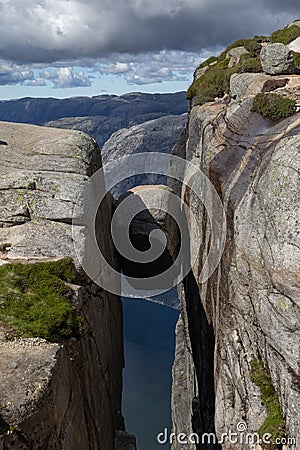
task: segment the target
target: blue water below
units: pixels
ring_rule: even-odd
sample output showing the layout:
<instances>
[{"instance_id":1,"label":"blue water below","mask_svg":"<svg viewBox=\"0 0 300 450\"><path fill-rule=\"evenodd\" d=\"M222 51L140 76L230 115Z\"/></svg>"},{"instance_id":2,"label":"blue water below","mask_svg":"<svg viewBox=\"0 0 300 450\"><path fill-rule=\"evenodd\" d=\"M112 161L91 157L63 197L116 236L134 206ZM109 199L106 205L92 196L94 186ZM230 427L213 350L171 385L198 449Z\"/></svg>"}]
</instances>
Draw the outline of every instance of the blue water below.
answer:
<instances>
[{"instance_id":1,"label":"blue water below","mask_svg":"<svg viewBox=\"0 0 300 450\"><path fill-rule=\"evenodd\" d=\"M169 445L161 445L157 443L156 436L166 428L171 429L171 398L172 366L174 358L175 342L175 327L179 312L169 307L141 299L135 299L123 298L125 355L125 364L123 394L123 411L127 431L135 435L137 439L138 450L169 450Z\"/></svg>"}]
</instances>

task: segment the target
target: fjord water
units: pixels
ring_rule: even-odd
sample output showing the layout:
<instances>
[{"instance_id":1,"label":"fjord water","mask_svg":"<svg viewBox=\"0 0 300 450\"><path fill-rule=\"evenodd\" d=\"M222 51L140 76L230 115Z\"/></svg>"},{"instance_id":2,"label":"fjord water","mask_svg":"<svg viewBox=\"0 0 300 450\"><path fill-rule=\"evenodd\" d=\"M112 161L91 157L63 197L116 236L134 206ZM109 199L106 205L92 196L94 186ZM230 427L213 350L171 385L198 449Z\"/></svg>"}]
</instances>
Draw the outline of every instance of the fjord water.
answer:
<instances>
[{"instance_id":1,"label":"fjord water","mask_svg":"<svg viewBox=\"0 0 300 450\"><path fill-rule=\"evenodd\" d=\"M155 437L166 428L171 429L171 400L172 366L174 358L175 342L175 326L180 311L164 305L143 299L137 299L123 298L124 325L125 364L123 394L123 414L125 418L127 432L136 435L138 450L166 450L170 448L169 444L159 445ZM172 290L162 296L161 300L170 303L170 297L176 295L176 291Z\"/></svg>"}]
</instances>

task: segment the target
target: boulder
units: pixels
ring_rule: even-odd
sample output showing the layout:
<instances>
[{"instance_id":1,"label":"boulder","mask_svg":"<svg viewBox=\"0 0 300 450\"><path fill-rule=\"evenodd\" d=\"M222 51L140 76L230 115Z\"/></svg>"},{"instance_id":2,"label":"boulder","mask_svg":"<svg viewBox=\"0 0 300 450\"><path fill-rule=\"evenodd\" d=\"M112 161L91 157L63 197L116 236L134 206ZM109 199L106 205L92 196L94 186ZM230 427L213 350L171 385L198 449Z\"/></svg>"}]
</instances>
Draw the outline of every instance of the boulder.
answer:
<instances>
[{"instance_id":1,"label":"boulder","mask_svg":"<svg viewBox=\"0 0 300 450\"><path fill-rule=\"evenodd\" d=\"M295 69L294 63L293 56L289 47L281 43L275 43L273 44L269 44L263 47L260 54L260 58L262 67L264 72L271 75L286 74L293 73Z\"/></svg>"},{"instance_id":2,"label":"boulder","mask_svg":"<svg viewBox=\"0 0 300 450\"><path fill-rule=\"evenodd\" d=\"M300 37L297 38L291 42L288 46L289 50L290 50L296 53L300 53Z\"/></svg>"},{"instance_id":3,"label":"boulder","mask_svg":"<svg viewBox=\"0 0 300 450\"><path fill-rule=\"evenodd\" d=\"M242 46L238 47L236 47L229 50L226 56L229 60L230 59L228 66L230 68L238 64L240 61L242 55L250 53Z\"/></svg>"},{"instance_id":4,"label":"boulder","mask_svg":"<svg viewBox=\"0 0 300 450\"><path fill-rule=\"evenodd\" d=\"M125 257L120 254L119 260L123 273L132 277L140 278L151 277L159 274L168 269L172 264L172 259L171 255L176 253L176 248L179 242L179 238L175 230L177 230L176 225L173 225L173 219L168 215L168 211L176 209L176 203L174 203L172 196L172 191L169 187L162 185L144 185L142 186L137 186L120 196L115 206L113 229L116 236L121 236L123 252L127 255L131 255L129 258ZM129 247L123 247L128 230L131 244L140 252L147 252L150 248L150 235L153 233L151 237L152 256L148 261L144 260L142 264L136 260L136 256L129 252ZM138 280L133 286L140 288ZM129 281L131 285L133 281Z\"/></svg>"},{"instance_id":5,"label":"boulder","mask_svg":"<svg viewBox=\"0 0 300 450\"><path fill-rule=\"evenodd\" d=\"M261 92L265 82L270 78L265 74L261 73L244 73L242 74L232 74L230 81L230 91L232 99L240 100L246 97L253 96Z\"/></svg>"}]
</instances>

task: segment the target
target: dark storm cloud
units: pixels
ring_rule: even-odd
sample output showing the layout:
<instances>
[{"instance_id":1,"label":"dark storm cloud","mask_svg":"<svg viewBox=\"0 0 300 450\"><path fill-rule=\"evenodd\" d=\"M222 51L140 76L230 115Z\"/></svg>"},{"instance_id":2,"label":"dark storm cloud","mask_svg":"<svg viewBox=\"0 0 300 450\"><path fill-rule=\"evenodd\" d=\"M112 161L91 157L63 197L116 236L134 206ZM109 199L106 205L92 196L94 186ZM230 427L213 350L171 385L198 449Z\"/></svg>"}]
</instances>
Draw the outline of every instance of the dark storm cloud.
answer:
<instances>
[{"instance_id":1,"label":"dark storm cloud","mask_svg":"<svg viewBox=\"0 0 300 450\"><path fill-rule=\"evenodd\" d=\"M283 26L297 18L299 10L299 0L246 0L116 0L112 2L107 0L1 0L0 9L2 26L0 32L0 58L13 61L27 63L35 62L48 63L70 59L102 57L114 52L122 52L133 53L159 51L164 49L190 51L197 51L224 45L239 37L247 37L257 34L265 34Z\"/></svg>"}]
</instances>

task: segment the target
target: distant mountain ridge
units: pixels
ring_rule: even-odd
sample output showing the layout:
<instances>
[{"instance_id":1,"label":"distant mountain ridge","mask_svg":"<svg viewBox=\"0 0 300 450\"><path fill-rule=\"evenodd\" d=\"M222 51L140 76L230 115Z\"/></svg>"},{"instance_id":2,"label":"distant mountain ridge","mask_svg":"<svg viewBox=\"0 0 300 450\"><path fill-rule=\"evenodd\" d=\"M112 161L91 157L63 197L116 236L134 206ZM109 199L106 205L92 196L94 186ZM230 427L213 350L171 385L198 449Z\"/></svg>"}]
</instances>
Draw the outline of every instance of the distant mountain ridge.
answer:
<instances>
[{"instance_id":1,"label":"distant mountain ridge","mask_svg":"<svg viewBox=\"0 0 300 450\"><path fill-rule=\"evenodd\" d=\"M0 121L25 123L69 129L76 129L86 132L96 139L100 147L117 130L169 115L180 115L187 112L187 103L185 91L168 94L130 93L119 96L113 95L101 95L93 97L75 97L63 99L49 98L25 98L0 102Z\"/></svg>"}]
</instances>

